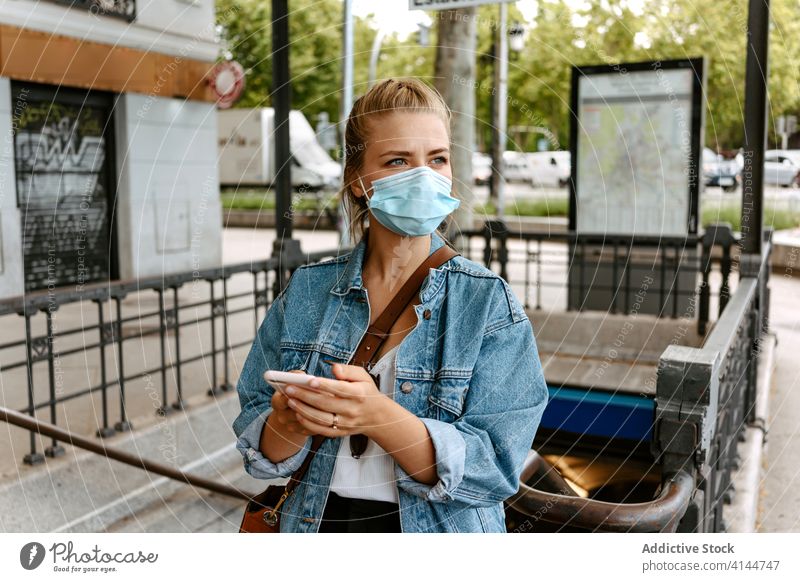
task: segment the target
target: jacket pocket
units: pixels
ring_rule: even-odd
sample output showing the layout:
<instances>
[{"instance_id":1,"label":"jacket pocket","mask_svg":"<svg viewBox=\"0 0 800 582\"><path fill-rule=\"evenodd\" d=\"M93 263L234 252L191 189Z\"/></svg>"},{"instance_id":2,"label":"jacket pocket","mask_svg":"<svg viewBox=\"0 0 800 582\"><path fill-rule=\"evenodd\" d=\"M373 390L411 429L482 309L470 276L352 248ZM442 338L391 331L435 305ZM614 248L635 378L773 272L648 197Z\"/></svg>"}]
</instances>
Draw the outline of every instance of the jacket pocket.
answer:
<instances>
[{"instance_id":1,"label":"jacket pocket","mask_svg":"<svg viewBox=\"0 0 800 582\"><path fill-rule=\"evenodd\" d=\"M428 398L431 418L433 418L447 422L452 422L462 415L467 391L469 386L469 378L440 378L433 383Z\"/></svg>"},{"instance_id":2,"label":"jacket pocket","mask_svg":"<svg viewBox=\"0 0 800 582\"><path fill-rule=\"evenodd\" d=\"M308 368L312 354L310 348L300 344L290 343L281 343L280 348L282 371L299 370L309 371Z\"/></svg>"}]
</instances>

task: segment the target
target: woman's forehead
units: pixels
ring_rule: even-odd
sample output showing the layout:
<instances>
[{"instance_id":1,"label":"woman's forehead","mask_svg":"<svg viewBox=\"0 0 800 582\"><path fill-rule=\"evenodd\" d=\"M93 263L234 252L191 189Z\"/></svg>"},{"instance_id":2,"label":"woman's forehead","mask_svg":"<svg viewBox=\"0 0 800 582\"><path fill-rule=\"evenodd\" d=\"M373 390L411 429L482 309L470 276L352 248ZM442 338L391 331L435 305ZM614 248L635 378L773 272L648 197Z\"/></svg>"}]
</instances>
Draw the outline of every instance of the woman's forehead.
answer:
<instances>
[{"instance_id":1,"label":"woman's forehead","mask_svg":"<svg viewBox=\"0 0 800 582\"><path fill-rule=\"evenodd\" d=\"M383 115L378 119L374 119L370 126L370 144L377 145L379 150L411 148L416 149L428 147L448 147L448 137L445 125L442 119L434 113L418 112L394 112Z\"/></svg>"}]
</instances>

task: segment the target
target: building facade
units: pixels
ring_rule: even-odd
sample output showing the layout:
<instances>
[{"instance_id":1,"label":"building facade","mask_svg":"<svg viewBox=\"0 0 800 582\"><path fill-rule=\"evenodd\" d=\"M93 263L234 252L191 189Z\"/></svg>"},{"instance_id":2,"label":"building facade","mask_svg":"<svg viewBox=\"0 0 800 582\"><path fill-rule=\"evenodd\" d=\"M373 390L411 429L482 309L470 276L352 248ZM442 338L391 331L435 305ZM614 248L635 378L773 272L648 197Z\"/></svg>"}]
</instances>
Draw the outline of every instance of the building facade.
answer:
<instances>
[{"instance_id":1,"label":"building facade","mask_svg":"<svg viewBox=\"0 0 800 582\"><path fill-rule=\"evenodd\" d=\"M154 276L219 266L221 262L221 215L218 185L216 103L207 78L218 56L213 0L0 0L0 299L57 287Z\"/></svg>"}]
</instances>

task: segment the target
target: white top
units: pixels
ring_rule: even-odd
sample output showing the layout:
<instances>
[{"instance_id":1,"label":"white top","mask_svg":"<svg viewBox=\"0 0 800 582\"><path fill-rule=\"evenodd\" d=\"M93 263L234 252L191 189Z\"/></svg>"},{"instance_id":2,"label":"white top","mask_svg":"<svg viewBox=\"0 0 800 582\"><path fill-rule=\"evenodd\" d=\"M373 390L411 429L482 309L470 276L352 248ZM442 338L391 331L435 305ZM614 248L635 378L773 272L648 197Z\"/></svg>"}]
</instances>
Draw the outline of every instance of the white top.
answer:
<instances>
[{"instance_id":1,"label":"white top","mask_svg":"<svg viewBox=\"0 0 800 582\"><path fill-rule=\"evenodd\" d=\"M378 500L399 503L394 472L394 459L372 439L369 439L368 446L358 460L352 456L350 449L350 435L343 437L335 463L330 490L344 497ZM375 363L370 371L374 375L380 374L380 391L391 398L395 380L395 362L399 344L386 353Z\"/></svg>"}]
</instances>

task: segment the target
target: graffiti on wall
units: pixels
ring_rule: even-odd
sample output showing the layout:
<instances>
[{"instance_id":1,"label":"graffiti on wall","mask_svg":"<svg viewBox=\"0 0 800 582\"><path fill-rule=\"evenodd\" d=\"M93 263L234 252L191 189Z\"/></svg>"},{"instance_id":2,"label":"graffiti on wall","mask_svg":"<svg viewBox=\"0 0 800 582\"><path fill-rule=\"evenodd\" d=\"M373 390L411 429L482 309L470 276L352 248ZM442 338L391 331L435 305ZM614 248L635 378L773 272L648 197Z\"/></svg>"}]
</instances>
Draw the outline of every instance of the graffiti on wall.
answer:
<instances>
[{"instance_id":1,"label":"graffiti on wall","mask_svg":"<svg viewBox=\"0 0 800 582\"><path fill-rule=\"evenodd\" d=\"M28 103L15 130L15 163L18 199L22 211L23 253L25 268L25 290L30 291L73 284L79 285L108 278L110 270L108 182L105 130L109 112L103 107L41 101Z\"/></svg>"}]
</instances>

